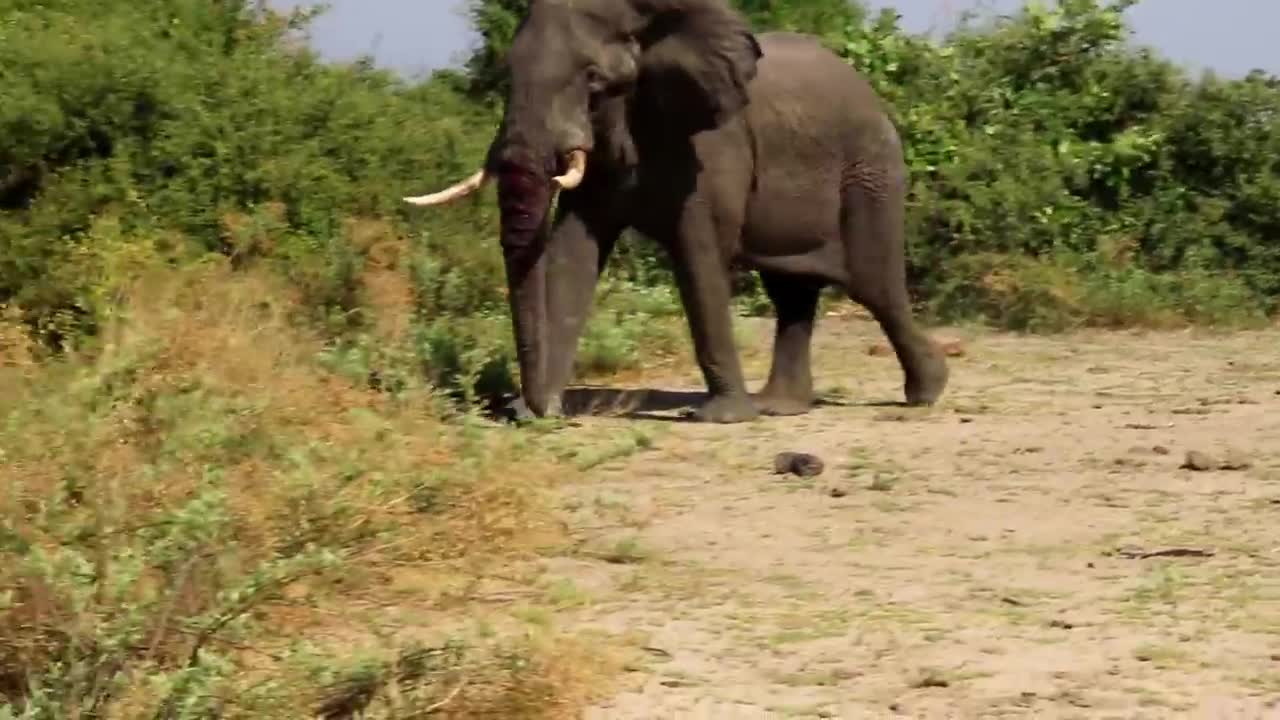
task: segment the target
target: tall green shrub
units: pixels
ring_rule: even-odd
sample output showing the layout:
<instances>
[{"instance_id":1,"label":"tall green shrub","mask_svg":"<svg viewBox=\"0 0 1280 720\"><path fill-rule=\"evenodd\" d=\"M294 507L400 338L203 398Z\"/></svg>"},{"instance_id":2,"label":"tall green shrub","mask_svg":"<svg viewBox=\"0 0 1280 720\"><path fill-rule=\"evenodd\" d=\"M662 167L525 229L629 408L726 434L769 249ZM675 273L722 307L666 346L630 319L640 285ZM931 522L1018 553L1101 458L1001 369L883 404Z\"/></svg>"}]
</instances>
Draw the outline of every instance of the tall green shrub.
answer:
<instances>
[{"instance_id":1,"label":"tall green shrub","mask_svg":"<svg viewBox=\"0 0 1280 720\"><path fill-rule=\"evenodd\" d=\"M269 247L253 249L280 261L282 269L306 281L317 305L349 310L351 250L342 232L345 217L383 217L397 222L406 232L449 237L474 234L485 215L475 204L412 218L398 198L469 170L494 124L490 108L467 101L449 75L414 87L366 63L327 65L289 38L308 19L304 14L256 22L244 3L197 0L158 0L152 3L93 3L62 0L38 5L12 2L0 7L0 300L15 302L39 317L67 311L91 327L94 314L76 257L99 255L96 218L115 217L125 235L164 228L196 251L236 252L228 216L278 206L283 209Z\"/></svg>"},{"instance_id":2,"label":"tall green shrub","mask_svg":"<svg viewBox=\"0 0 1280 720\"><path fill-rule=\"evenodd\" d=\"M462 72L444 71L413 85L365 62L324 64L293 37L311 17L303 13L258 19L241 0L157 0L147 3L0 0L0 304L18 305L47 339L64 340L94 330L120 282L141 264L215 252L276 264L336 331L347 333L370 321L359 279L366 249L348 235L349 218L375 218L408 243L418 324L430 357L485 356L502 366L505 308L490 194L430 213L405 207L399 197L449 183L474 169L494 131L505 74L502 58L527 0L474 0L470 11L484 41ZM891 11L875 13L843 0L736 0L758 28L812 32L868 76L887 101L902 132L912 176L909 216L910 283L921 303L945 319L975 315L1009 326L1061 327L1080 322L1144 322L1132 306L1164 307L1170 316L1215 322L1273 309L1280 286L1280 112L1280 82L1261 72L1242 79L1191 78L1174 64L1131 46L1124 16L1132 1L1069 0L1028 7L1004 20L965 24L940 42L904 32ZM615 278L653 287L671 282L665 258L652 243L626 238L612 266ZM456 331L458 318L489 317L484 330ZM765 308L748 276L740 286L752 308ZM1053 292L1030 291L1055 277ZM1009 312L1017 304L1044 311Z\"/></svg>"}]
</instances>

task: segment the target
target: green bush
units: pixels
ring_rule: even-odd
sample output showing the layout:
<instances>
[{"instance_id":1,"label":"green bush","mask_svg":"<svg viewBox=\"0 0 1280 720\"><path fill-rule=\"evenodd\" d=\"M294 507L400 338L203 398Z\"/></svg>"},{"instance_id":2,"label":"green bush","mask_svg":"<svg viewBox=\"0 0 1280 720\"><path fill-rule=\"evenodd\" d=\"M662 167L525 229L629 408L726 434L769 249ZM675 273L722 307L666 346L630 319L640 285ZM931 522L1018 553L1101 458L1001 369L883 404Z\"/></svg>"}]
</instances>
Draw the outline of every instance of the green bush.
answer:
<instances>
[{"instance_id":1,"label":"green bush","mask_svg":"<svg viewBox=\"0 0 1280 720\"><path fill-rule=\"evenodd\" d=\"M293 38L311 17L303 13L257 19L242 1L187 0L102 4L71 0L36 4L3 0L0 14L0 303L22 308L26 323L50 346L83 343L111 311L115 290L142 262L181 264L209 252L231 255L239 267L266 263L286 275L340 348L379 347L364 357L386 373L422 374L465 395L511 387L510 342L491 191L454 207L415 212L398 198L463 177L479 162L499 117L503 53L525 0L474 0L471 13L485 40L463 72L441 71L422 83L408 83L365 62L323 64ZM909 212L910 284L922 307L938 318L979 317L1008 327L1063 327L1063 322L1028 322L983 295L980 268L995 261L1026 280L1073 275L1072 286L1096 288L1076 298L1071 323L1145 322L1143 313L1121 311L1140 285L1149 302L1184 322L1216 322L1274 312L1280 277L1280 164L1280 81L1259 72L1242 79L1190 79L1177 66L1128 45L1124 14L1132 1L1065 0L1053 6L1032 5L1006 20L965 24L939 43L905 32L891 12L873 13L842 0L737 1L757 27L811 31L863 72L886 98L905 139L912 180ZM369 305L367 247L351 236L351 222L377 221L407 249L398 267L414 284L409 333L395 349L372 329L389 309ZM625 350L642 339L634 303L619 297L590 330L590 353L630 355L585 366L624 367L640 356ZM668 260L645 239L627 237L609 271L628 288L670 287ZM769 306L752 275L737 282L740 312L767 313Z\"/></svg>"},{"instance_id":2,"label":"green bush","mask_svg":"<svg viewBox=\"0 0 1280 720\"><path fill-rule=\"evenodd\" d=\"M1280 216L1280 82L1257 72L1241 80L1204 79L1195 83L1171 63L1129 45L1123 15L1134 1L1063 0L1053 8L1032 4L1007 20L982 26L964 25L939 45L902 33L891 13L848 26L844 46L835 48L867 74L892 105L906 143L913 183L909 212L910 278L914 291L941 317L977 316L1005 326L1055 328L1077 323L1105 324L1250 321L1275 308L1280 267L1274 242ZM982 284L993 264L1019 279L1019 298L1007 306ZM1067 285L1082 288L1065 308L1062 289Z\"/></svg>"},{"instance_id":3,"label":"green bush","mask_svg":"<svg viewBox=\"0 0 1280 720\"><path fill-rule=\"evenodd\" d=\"M0 168L0 300L17 303L36 316L71 310L89 331L97 317L85 296L93 290L60 271L79 253L95 253L94 218L113 216L125 235L164 228L201 251L265 256L298 281L318 308L353 310L351 275L358 264L342 232L348 217L375 217L396 220L404 231L473 237L489 216L475 204L435 214L425 226L409 223L400 196L425 184L442 183L468 169L493 126L492 110L466 101L447 74L414 88L364 63L329 66L287 41L305 17L255 22L243 3L196 0L159 0L154 3L82 3L66 1L45 4L9 3L0 7ZM229 219L247 213L253 223L272 222L267 243L239 248ZM263 211L275 205L283 211L272 219ZM488 282L477 267L474 282Z\"/></svg>"}]
</instances>

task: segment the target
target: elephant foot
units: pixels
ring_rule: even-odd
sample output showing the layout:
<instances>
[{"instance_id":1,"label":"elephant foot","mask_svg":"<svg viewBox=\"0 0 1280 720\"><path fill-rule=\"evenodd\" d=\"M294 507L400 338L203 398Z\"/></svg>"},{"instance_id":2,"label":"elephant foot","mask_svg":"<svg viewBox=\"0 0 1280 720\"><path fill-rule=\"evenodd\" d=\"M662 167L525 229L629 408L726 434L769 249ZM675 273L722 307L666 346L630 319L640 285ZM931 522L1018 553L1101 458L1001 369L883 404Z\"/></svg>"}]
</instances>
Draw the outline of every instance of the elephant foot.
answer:
<instances>
[{"instance_id":1,"label":"elephant foot","mask_svg":"<svg viewBox=\"0 0 1280 720\"><path fill-rule=\"evenodd\" d=\"M814 402L813 393L795 393L787 394L767 387L753 399L761 414L768 416L791 416L805 414L812 409Z\"/></svg>"},{"instance_id":2,"label":"elephant foot","mask_svg":"<svg viewBox=\"0 0 1280 720\"><path fill-rule=\"evenodd\" d=\"M908 373L904 389L908 406L930 406L936 403L946 387L949 376L949 370L945 357L935 348L931 348L930 353L915 367L914 371Z\"/></svg>"},{"instance_id":3,"label":"elephant foot","mask_svg":"<svg viewBox=\"0 0 1280 720\"><path fill-rule=\"evenodd\" d=\"M546 410L543 417L554 418L560 418L566 415L563 403L562 394L556 393L549 398L546 404Z\"/></svg>"},{"instance_id":4,"label":"elephant foot","mask_svg":"<svg viewBox=\"0 0 1280 720\"><path fill-rule=\"evenodd\" d=\"M560 418L566 416L560 396L553 396L546 404L546 409L540 414L533 411L522 396L518 396L498 412L510 422L524 422L531 421L541 418Z\"/></svg>"},{"instance_id":5,"label":"elephant foot","mask_svg":"<svg viewBox=\"0 0 1280 720\"><path fill-rule=\"evenodd\" d=\"M713 396L693 413L693 418L700 422L723 423L737 423L750 421L758 418L759 413L747 395L721 395Z\"/></svg>"}]
</instances>

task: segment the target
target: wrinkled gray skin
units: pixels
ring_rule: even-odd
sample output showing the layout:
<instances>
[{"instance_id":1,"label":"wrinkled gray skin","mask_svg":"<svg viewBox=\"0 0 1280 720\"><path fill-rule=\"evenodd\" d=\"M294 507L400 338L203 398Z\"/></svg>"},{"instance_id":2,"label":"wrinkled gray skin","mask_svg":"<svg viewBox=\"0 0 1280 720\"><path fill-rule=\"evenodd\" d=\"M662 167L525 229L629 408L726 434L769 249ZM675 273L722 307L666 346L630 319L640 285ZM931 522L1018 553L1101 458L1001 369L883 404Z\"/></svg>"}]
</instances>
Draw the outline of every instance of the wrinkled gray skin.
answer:
<instances>
[{"instance_id":1,"label":"wrinkled gray skin","mask_svg":"<svg viewBox=\"0 0 1280 720\"><path fill-rule=\"evenodd\" d=\"M669 251L697 356L710 396L694 415L704 421L739 422L764 414L785 415L806 413L814 401L809 351L820 288L836 284L872 313L892 344L904 374L907 403L933 404L948 382L947 361L912 321L905 282L904 197L907 177L899 137L870 86L855 71L808 36L786 33L751 34L744 20L722 0L533 0L509 51L511 87L502 124L486 160L485 171L498 180L502 246L506 260L524 403L537 415L558 414L599 275L621 231L631 226ZM756 269L777 313L773 361L767 384L754 400L747 392L731 329L730 263ZM587 151L586 176L578 187L562 192L555 218L547 222L555 175L564 171L568 152Z\"/></svg>"}]
</instances>

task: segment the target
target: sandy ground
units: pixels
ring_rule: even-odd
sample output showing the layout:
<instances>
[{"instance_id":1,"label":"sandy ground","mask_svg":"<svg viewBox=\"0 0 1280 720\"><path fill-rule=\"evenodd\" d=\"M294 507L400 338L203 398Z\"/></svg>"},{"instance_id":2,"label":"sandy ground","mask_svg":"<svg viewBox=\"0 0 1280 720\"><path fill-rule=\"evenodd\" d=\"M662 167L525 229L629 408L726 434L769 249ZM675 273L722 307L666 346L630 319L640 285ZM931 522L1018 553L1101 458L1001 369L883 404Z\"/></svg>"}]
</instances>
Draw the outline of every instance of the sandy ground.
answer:
<instances>
[{"instance_id":1,"label":"sandy ground","mask_svg":"<svg viewBox=\"0 0 1280 720\"><path fill-rule=\"evenodd\" d=\"M722 427L680 422L681 389L701 391L700 377L687 369L636 383L668 392L614 396L641 406L628 416L589 415L568 432L597 446L584 481L568 488L564 507L582 551L547 563L550 580L579 601L561 616L573 627L627 633L646 660L631 667L624 692L587 712L588 719L726 718L1139 718L1280 718L1280 390L1280 333L1082 333L1045 339L963 330L934 330L934 337L960 340L964 355L952 358L952 381L940 406L927 410L899 408L901 375L876 326L860 319L826 318L815 340L815 380L830 402L806 416ZM743 321L751 388L759 388L767 371L769 323ZM814 453L826 462L823 474L810 478L773 474L774 455L783 451ZM1202 469L1182 468L1193 450Z\"/></svg>"}]
</instances>

